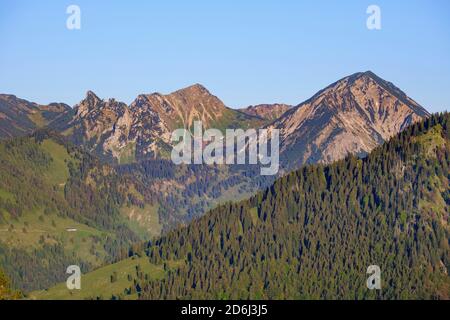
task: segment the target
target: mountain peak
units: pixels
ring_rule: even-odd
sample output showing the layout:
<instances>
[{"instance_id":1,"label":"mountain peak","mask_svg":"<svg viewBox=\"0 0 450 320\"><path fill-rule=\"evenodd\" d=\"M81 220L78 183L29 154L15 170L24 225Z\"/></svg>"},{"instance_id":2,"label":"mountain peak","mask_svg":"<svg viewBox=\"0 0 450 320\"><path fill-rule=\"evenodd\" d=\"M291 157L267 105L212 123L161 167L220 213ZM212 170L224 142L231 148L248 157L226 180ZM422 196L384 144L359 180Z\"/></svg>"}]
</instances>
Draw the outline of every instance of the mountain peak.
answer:
<instances>
[{"instance_id":1,"label":"mountain peak","mask_svg":"<svg viewBox=\"0 0 450 320\"><path fill-rule=\"evenodd\" d=\"M322 102L324 99L332 104L339 109L342 107L349 107L349 103L344 103L344 100L356 95L362 98L367 98L369 94L373 98L373 102L387 96L402 103L405 106L411 109L416 113L424 117L429 115L429 113L415 101L409 97L405 93L392 83L383 79L370 70L363 72L358 72L345 77L335 82L318 92L309 99L301 104L302 105L315 102ZM365 107L367 103L361 103L360 106ZM384 104L385 106L389 105L394 106L394 104Z\"/></svg>"},{"instance_id":2,"label":"mountain peak","mask_svg":"<svg viewBox=\"0 0 450 320\"><path fill-rule=\"evenodd\" d=\"M101 100L93 91L89 90L86 93L85 98L82 100L74 107L76 111L76 115L80 117L83 117L96 107Z\"/></svg>"},{"instance_id":3,"label":"mountain peak","mask_svg":"<svg viewBox=\"0 0 450 320\"><path fill-rule=\"evenodd\" d=\"M378 79L378 77L375 73L370 70L366 70L368 71L362 72L361 73L363 76L367 76L372 78L377 77Z\"/></svg>"},{"instance_id":4,"label":"mountain peak","mask_svg":"<svg viewBox=\"0 0 450 320\"><path fill-rule=\"evenodd\" d=\"M206 87L201 84L197 83L196 83L192 85L178 90L173 93L190 94L204 94L211 95L211 94Z\"/></svg>"},{"instance_id":5,"label":"mountain peak","mask_svg":"<svg viewBox=\"0 0 450 320\"><path fill-rule=\"evenodd\" d=\"M351 75L345 77L337 81L336 83L346 82L347 84L352 85L358 80L372 80L378 83L381 82L386 82L386 81L382 79L373 72L369 70L367 71L361 72L357 72Z\"/></svg>"},{"instance_id":6,"label":"mountain peak","mask_svg":"<svg viewBox=\"0 0 450 320\"><path fill-rule=\"evenodd\" d=\"M93 107L102 101L93 91L89 90L86 93L85 98L78 104L81 105L85 105L88 109Z\"/></svg>"},{"instance_id":7,"label":"mountain peak","mask_svg":"<svg viewBox=\"0 0 450 320\"><path fill-rule=\"evenodd\" d=\"M93 91L89 90L86 93L86 98L84 99L88 99L101 100Z\"/></svg>"},{"instance_id":8,"label":"mountain peak","mask_svg":"<svg viewBox=\"0 0 450 320\"><path fill-rule=\"evenodd\" d=\"M186 88L191 88L193 90L208 91L206 88L206 87L199 83L196 83Z\"/></svg>"},{"instance_id":9,"label":"mountain peak","mask_svg":"<svg viewBox=\"0 0 450 320\"><path fill-rule=\"evenodd\" d=\"M393 84L379 77L371 71L366 71L352 74L337 81L317 93L312 97L286 113L272 125L281 131L281 139L285 141L281 153L290 154L290 159L296 159L297 164L301 164L320 161L329 162L339 159L349 153L358 154L367 153L380 143L388 139L409 125L429 115L427 111ZM303 141L312 141L313 148L301 142Z\"/></svg>"}]
</instances>

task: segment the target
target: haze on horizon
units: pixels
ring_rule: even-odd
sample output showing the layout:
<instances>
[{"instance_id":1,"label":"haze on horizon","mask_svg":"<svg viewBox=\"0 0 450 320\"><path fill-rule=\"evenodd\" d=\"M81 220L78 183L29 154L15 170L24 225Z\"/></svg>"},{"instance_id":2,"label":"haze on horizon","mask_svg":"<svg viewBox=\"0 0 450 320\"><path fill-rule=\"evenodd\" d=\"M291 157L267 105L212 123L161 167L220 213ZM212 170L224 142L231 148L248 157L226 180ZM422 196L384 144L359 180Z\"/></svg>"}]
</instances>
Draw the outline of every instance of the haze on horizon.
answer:
<instances>
[{"instance_id":1,"label":"haze on horizon","mask_svg":"<svg viewBox=\"0 0 450 320\"><path fill-rule=\"evenodd\" d=\"M142 3L117 3L83 0L54 2L49 0L37 2L4 0L0 4L0 36L3 40L0 55L0 93L9 93L38 103L63 102L73 105L79 102L90 89L103 98L113 97L129 104L138 94L155 92L168 93L199 82L231 107L238 108L261 103L286 103L296 105L336 80L356 72L371 70L381 77L392 82L431 112L450 110L450 4L447 0L381 1L347 1L343 2L319 1L223 1L219 3L205 0L188 2L177 0ZM366 28L367 6L377 4L381 10L381 30L370 30ZM81 30L66 29L67 7L74 4L81 8Z\"/></svg>"}]
</instances>

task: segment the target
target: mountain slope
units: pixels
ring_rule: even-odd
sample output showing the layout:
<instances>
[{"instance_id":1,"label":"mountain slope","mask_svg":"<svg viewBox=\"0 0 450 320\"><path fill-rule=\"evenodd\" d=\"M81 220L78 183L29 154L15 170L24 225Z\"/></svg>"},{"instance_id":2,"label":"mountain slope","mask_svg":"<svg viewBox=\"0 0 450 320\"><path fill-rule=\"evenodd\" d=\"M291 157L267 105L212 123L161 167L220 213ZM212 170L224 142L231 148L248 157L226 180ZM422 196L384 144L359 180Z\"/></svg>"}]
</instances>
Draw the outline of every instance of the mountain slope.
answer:
<instances>
[{"instance_id":1,"label":"mountain slope","mask_svg":"<svg viewBox=\"0 0 450 320\"><path fill-rule=\"evenodd\" d=\"M133 113L133 122L132 129L130 133L130 140L135 142L137 151L138 158L143 158L148 157L147 154L161 154L161 145L166 146L166 152L169 153L171 144L170 137L171 133L176 129L181 128L192 129L194 121L202 121L203 129L214 128L221 130L228 128L240 128L257 127L264 123L260 119L226 107L220 99L210 93L206 88L199 84L196 84L189 87L179 90L167 95L156 93L145 95L141 95L129 106Z\"/></svg>"},{"instance_id":2,"label":"mountain slope","mask_svg":"<svg viewBox=\"0 0 450 320\"><path fill-rule=\"evenodd\" d=\"M307 166L280 179L270 188L247 201L221 206L188 226L169 233L152 244L148 251L152 263L161 263L168 259L185 260L185 264L175 271L168 274L168 280L151 281L144 288L143 299L163 299L167 298L198 299L222 298L229 299L450 299L450 231L449 227L450 201L449 179L450 175L450 113L434 116L407 129L370 153L364 160L352 156L327 166L321 165ZM366 286L366 270L371 264L381 267L382 290L368 290Z\"/></svg>"},{"instance_id":3,"label":"mountain slope","mask_svg":"<svg viewBox=\"0 0 450 320\"><path fill-rule=\"evenodd\" d=\"M65 112L71 108L68 105L60 103L54 103L47 105L40 105L20 99L13 95L0 94L0 138L7 138L26 135L39 128L47 125Z\"/></svg>"},{"instance_id":4,"label":"mountain slope","mask_svg":"<svg viewBox=\"0 0 450 320\"><path fill-rule=\"evenodd\" d=\"M381 79L372 72L368 71L363 73L357 73L339 80L321 91L308 100L287 112L268 128L280 130L282 161L286 167L291 168L305 163L328 162L340 159L349 154L365 154L409 125L429 115L427 111L390 82Z\"/></svg>"},{"instance_id":5,"label":"mountain slope","mask_svg":"<svg viewBox=\"0 0 450 320\"><path fill-rule=\"evenodd\" d=\"M128 256L129 247L140 241L146 241L180 224L184 224L223 201L242 198L253 193L246 189L252 182L239 169L219 168L212 166L176 166L169 160L148 160L138 163L113 167L103 163L80 148L66 142L64 137L47 130L40 130L29 136L0 140L0 266L12 280L14 287L26 292L51 286L65 277L65 267L76 263L85 272Z\"/></svg>"},{"instance_id":6,"label":"mountain slope","mask_svg":"<svg viewBox=\"0 0 450 320\"><path fill-rule=\"evenodd\" d=\"M139 285L143 280L158 279L162 279L166 275L166 271L162 265L157 265L151 264L146 256L140 257L134 256L110 265L105 266L83 275L82 282L82 290L74 290L68 291L66 283L62 283L48 290L41 290L30 293L27 298L35 300L70 300L101 299L117 299L117 298L130 300L138 298L138 295L141 290ZM168 263L169 268L177 265L175 263Z\"/></svg>"},{"instance_id":7,"label":"mountain slope","mask_svg":"<svg viewBox=\"0 0 450 320\"><path fill-rule=\"evenodd\" d=\"M64 279L67 266L77 264L85 272L127 256L129 246L140 240L150 239L153 234L148 231L144 237L138 237L136 222L122 212L126 208L144 207L151 204L151 194L147 194L146 200L136 191L137 187L130 181L116 173L113 168L102 164L95 158L67 143L59 136L47 131L38 131L34 135L0 141L0 266L10 277L15 288L27 291L47 287Z\"/></svg>"}]
</instances>

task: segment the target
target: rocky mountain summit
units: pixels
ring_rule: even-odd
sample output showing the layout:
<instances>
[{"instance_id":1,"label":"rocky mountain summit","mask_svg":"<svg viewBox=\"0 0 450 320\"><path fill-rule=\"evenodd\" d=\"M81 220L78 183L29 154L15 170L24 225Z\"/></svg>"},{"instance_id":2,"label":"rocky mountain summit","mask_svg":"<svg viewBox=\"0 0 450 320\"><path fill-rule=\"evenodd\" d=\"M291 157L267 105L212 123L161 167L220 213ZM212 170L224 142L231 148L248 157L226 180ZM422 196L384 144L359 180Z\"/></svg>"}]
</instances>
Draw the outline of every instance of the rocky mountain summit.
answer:
<instances>
[{"instance_id":1,"label":"rocky mountain summit","mask_svg":"<svg viewBox=\"0 0 450 320\"><path fill-rule=\"evenodd\" d=\"M296 166L307 163L328 162L343 158L346 154L365 154L409 125L430 115L427 111L393 84L378 77L370 71L349 75L322 90L306 101L291 109L268 127L280 129L280 139L282 158L288 167Z\"/></svg>"}]
</instances>

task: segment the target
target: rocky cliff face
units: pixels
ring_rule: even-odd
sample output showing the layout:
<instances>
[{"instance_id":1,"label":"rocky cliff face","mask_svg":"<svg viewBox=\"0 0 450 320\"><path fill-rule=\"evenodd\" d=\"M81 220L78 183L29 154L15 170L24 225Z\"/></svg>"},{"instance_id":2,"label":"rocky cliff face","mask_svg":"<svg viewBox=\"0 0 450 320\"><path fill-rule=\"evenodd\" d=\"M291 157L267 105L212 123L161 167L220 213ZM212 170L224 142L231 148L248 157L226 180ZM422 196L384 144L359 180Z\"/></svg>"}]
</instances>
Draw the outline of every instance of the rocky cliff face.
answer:
<instances>
[{"instance_id":1,"label":"rocky cliff face","mask_svg":"<svg viewBox=\"0 0 450 320\"><path fill-rule=\"evenodd\" d=\"M52 126L67 136L74 142L83 146L99 155L106 157L116 157L120 156L120 152L128 143L127 139L131 124L131 118L130 111L126 104L113 99L105 100L101 99L91 91L88 91L85 98L78 104L59 121L55 121Z\"/></svg>"},{"instance_id":2,"label":"rocky cliff face","mask_svg":"<svg viewBox=\"0 0 450 320\"><path fill-rule=\"evenodd\" d=\"M188 128L193 125L194 120L201 120L205 126L210 126L219 121L226 113L230 111L218 98L210 93L206 88L196 83L195 85L179 90L167 95L156 93L145 95L140 95L130 106L137 118L145 118L151 116L151 112L160 115L160 118L167 126L171 130L178 128Z\"/></svg>"},{"instance_id":3,"label":"rocky cliff face","mask_svg":"<svg viewBox=\"0 0 450 320\"><path fill-rule=\"evenodd\" d=\"M74 112L54 126L77 144L82 144L103 157L116 159L120 163L132 162L137 159L166 158L170 156L171 134L175 129L182 128L191 129L195 121L202 121L204 128L219 128L217 129L257 127L263 124L262 119L226 107L220 99L213 95L203 86L197 84L166 95L156 93L139 95L129 106L113 99L105 101L100 99L92 92L88 92L86 98L74 107Z\"/></svg>"},{"instance_id":4,"label":"rocky cliff face","mask_svg":"<svg viewBox=\"0 0 450 320\"><path fill-rule=\"evenodd\" d=\"M307 163L324 162L330 162L344 157L348 154L362 154L366 153L407 126L429 115L426 110L391 83L381 79L372 72L368 71L363 73L357 73L340 80L320 91L310 99L286 112L282 117L268 127L280 129L281 156L286 167L292 167Z\"/></svg>"}]
</instances>

